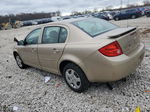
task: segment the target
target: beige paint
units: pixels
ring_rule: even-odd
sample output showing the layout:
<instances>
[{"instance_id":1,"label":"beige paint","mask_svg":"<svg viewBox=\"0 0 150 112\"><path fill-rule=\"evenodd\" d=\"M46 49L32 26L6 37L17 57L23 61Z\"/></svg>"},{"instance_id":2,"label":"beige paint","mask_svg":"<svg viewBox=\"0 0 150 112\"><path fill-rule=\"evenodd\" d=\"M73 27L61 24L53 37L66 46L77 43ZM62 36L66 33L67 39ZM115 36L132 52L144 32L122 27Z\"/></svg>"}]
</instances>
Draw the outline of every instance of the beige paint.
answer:
<instances>
[{"instance_id":1,"label":"beige paint","mask_svg":"<svg viewBox=\"0 0 150 112\"><path fill-rule=\"evenodd\" d=\"M60 26L65 27L68 31L69 34L65 43L51 44L41 44L42 32L38 42L39 43L38 45L18 46L15 47L15 51L20 55L24 63L56 74L61 74L59 68L61 62L66 61L70 61L78 65L83 70L87 77L89 81L94 82L102 82L113 81L118 80L134 72L141 62L144 56L144 45L139 41L137 33L139 31L134 31L116 39L110 39L109 36L118 33L122 32L131 28L122 28L102 34L94 38L92 38L88 35L70 23L72 21L76 21L74 20L66 20L68 21L56 22L52 23L42 26L42 31L45 26ZM107 57L98 52L98 49L114 41L118 41L124 52L124 54L116 57ZM132 45L129 45L129 42L132 42ZM57 53L54 49L58 49ZM136 37L137 38L132 38L132 37ZM34 51L32 50L35 49Z\"/></svg>"}]
</instances>

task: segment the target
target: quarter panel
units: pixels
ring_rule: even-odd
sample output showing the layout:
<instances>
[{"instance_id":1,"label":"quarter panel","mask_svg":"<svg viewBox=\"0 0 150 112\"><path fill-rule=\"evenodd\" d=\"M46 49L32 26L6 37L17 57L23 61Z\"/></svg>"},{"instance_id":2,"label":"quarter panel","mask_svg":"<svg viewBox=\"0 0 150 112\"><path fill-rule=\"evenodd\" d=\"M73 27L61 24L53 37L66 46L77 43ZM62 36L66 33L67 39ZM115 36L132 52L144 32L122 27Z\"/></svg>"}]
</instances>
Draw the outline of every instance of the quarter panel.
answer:
<instances>
[{"instance_id":1,"label":"quarter panel","mask_svg":"<svg viewBox=\"0 0 150 112\"><path fill-rule=\"evenodd\" d=\"M80 66L80 67L84 72L86 75L89 74L87 70L86 66L84 62L84 60L92 54L96 52L97 50L98 52L99 45L100 47L99 43L89 44L82 43L82 44L80 43L76 44L78 43L74 44L76 43L72 44L67 44L64 50L64 52L58 63L58 69L61 62L66 60L69 61L73 62L79 66ZM87 78L89 78L88 75Z\"/></svg>"}]
</instances>

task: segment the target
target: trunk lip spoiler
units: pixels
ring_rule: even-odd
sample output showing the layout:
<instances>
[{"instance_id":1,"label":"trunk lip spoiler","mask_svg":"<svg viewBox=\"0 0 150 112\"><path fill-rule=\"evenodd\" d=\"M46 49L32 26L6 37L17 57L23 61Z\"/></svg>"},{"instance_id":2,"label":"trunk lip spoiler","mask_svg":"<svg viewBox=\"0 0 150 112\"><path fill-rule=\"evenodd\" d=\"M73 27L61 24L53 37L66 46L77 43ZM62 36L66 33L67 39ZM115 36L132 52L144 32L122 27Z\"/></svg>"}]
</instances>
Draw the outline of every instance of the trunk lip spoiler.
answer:
<instances>
[{"instance_id":1,"label":"trunk lip spoiler","mask_svg":"<svg viewBox=\"0 0 150 112\"><path fill-rule=\"evenodd\" d=\"M132 28L124 32L119 33L115 35L110 35L107 37L112 38L117 38L129 33L136 30L138 28L135 27L133 28Z\"/></svg>"}]
</instances>

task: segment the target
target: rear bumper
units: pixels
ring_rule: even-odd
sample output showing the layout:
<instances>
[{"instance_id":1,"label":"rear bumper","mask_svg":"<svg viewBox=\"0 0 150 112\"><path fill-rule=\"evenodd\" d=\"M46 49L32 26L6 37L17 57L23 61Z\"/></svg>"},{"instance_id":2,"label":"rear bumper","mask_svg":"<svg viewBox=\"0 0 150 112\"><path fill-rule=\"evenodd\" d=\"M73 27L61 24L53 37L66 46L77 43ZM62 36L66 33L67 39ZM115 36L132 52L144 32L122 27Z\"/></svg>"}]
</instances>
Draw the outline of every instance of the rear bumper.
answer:
<instances>
[{"instance_id":1,"label":"rear bumper","mask_svg":"<svg viewBox=\"0 0 150 112\"><path fill-rule=\"evenodd\" d=\"M123 55L115 57L106 57L99 53L100 52L93 54L95 55L90 56L90 59L86 59L84 63L85 63L86 72L85 72L89 81L94 82L107 82L119 80L129 75L134 72L135 72L136 69L140 64L143 59L145 51L145 49L144 44L140 44L139 48L138 48L131 54L127 56L128 55Z\"/></svg>"}]
</instances>

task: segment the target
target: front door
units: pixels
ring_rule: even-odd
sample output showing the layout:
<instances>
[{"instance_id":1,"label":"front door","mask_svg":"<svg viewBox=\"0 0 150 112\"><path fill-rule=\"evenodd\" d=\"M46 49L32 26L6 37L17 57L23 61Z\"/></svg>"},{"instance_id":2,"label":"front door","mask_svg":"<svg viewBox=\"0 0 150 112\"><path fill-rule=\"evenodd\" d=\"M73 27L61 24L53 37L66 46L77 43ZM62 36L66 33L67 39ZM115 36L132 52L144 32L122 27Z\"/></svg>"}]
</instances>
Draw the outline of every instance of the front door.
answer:
<instances>
[{"instance_id":1,"label":"front door","mask_svg":"<svg viewBox=\"0 0 150 112\"><path fill-rule=\"evenodd\" d=\"M65 42L67 37L67 33L68 33L66 28L57 26L49 26L51 27L46 27L44 28L42 40L40 45L38 45L38 54L40 62L41 65L44 70L54 73L58 73L58 70L57 65L58 61L61 57L63 53L65 46Z\"/></svg>"},{"instance_id":2,"label":"front door","mask_svg":"<svg viewBox=\"0 0 150 112\"><path fill-rule=\"evenodd\" d=\"M30 33L29 34L25 39L24 41L25 45L24 46L20 46L19 50L18 48L19 52L19 53L24 63L31 66L36 67L38 67L39 69L40 66L37 53L38 50L37 46L38 48L38 40L41 33L41 29L38 29L34 30Z\"/></svg>"}]
</instances>

